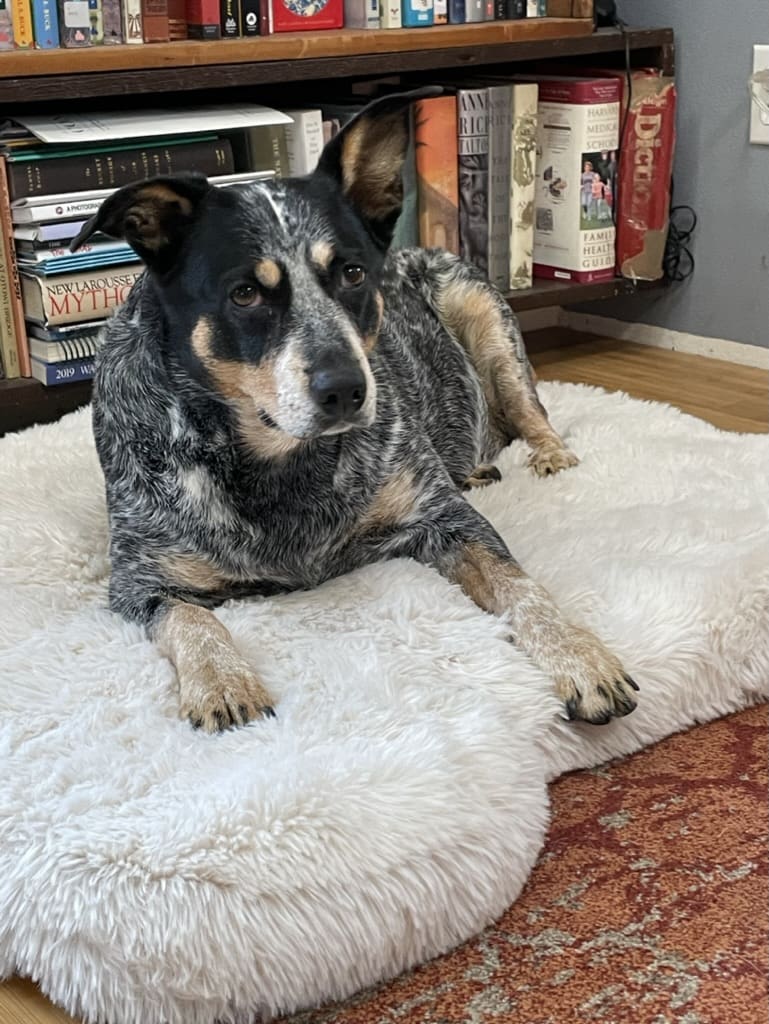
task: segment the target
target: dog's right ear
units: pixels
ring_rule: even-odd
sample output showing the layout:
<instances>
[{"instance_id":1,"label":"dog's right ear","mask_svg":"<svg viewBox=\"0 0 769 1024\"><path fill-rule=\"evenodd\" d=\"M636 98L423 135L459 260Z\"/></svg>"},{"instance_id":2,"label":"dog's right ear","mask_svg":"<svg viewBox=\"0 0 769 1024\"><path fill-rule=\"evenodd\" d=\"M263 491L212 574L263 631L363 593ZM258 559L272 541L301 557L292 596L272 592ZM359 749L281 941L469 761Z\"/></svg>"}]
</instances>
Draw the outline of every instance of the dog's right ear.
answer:
<instances>
[{"instance_id":1,"label":"dog's right ear","mask_svg":"<svg viewBox=\"0 0 769 1024\"><path fill-rule=\"evenodd\" d=\"M110 236L126 240L150 269L162 276L173 268L181 242L196 217L202 202L212 186L204 175L190 173L171 177L158 177L121 188L106 199L96 214L86 223L69 246L73 252L96 232L102 232Z\"/></svg>"}]
</instances>

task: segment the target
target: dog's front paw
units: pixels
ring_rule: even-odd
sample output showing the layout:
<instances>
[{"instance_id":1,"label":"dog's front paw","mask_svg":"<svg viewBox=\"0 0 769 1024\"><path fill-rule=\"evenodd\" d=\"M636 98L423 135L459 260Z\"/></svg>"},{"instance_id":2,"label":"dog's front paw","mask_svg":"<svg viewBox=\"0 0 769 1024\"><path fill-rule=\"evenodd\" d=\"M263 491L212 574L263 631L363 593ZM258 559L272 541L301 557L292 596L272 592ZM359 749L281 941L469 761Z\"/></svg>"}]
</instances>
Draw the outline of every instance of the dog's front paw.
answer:
<instances>
[{"instance_id":1,"label":"dog's front paw","mask_svg":"<svg viewBox=\"0 0 769 1024\"><path fill-rule=\"evenodd\" d=\"M568 641L568 653L555 672L556 693L565 703L568 718L581 720L594 724L606 724L613 718L628 715L638 706L632 694L640 688L624 670L619 660L607 650L597 638L587 631L573 628Z\"/></svg>"},{"instance_id":2,"label":"dog's front paw","mask_svg":"<svg viewBox=\"0 0 769 1024\"><path fill-rule=\"evenodd\" d=\"M476 487L484 487L501 480L501 474L498 468L491 464L478 464L473 470L463 483L462 490L466 491Z\"/></svg>"},{"instance_id":3,"label":"dog's front paw","mask_svg":"<svg viewBox=\"0 0 769 1024\"><path fill-rule=\"evenodd\" d=\"M572 451L563 445L544 444L533 451L529 457L528 464L538 476L554 475L562 470L579 464L579 459Z\"/></svg>"},{"instance_id":4,"label":"dog's front paw","mask_svg":"<svg viewBox=\"0 0 769 1024\"><path fill-rule=\"evenodd\" d=\"M245 724L257 718L275 716L272 699L256 675L234 649L222 644L208 651L193 665L186 665L179 675L181 716L188 719L194 727L212 733Z\"/></svg>"}]
</instances>

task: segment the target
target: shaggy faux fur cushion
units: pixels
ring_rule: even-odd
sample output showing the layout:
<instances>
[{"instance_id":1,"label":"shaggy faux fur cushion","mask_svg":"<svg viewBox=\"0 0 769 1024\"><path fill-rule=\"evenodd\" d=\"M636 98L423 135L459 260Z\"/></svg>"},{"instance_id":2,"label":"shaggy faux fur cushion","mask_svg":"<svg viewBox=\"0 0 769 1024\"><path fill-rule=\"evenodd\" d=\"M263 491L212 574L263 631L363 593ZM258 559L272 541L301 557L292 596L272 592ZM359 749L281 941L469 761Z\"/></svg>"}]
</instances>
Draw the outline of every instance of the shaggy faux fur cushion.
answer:
<instances>
[{"instance_id":1,"label":"shaggy faux fur cushion","mask_svg":"<svg viewBox=\"0 0 769 1024\"><path fill-rule=\"evenodd\" d=\"M553 420L583 462L550 480L529 473L524 445L514 444L499 460L504 481L470 497L498 528L528 572L547 585L570 617L594 628L620 656L641 687L638 711L603 728L565 723L545 677L507 642L504 628L431 570L406 561L377 565L309 592L267 601L233 602L218 612L277 698L278 718L213 737L196 732L178 718L173 671L140 632L106 611L107 556L103 492L87 410L0 443L0 975L27 974L72 1014L113 1024L196 1024L239 1021L335 999L449 949L492 921L518 894L541 848L548 815L546 781L565 770L592 765L764 697L769 677L767 438L723 433L672 409L582 387L546 384L541 390Z\"/></svg>"}]
</instances>

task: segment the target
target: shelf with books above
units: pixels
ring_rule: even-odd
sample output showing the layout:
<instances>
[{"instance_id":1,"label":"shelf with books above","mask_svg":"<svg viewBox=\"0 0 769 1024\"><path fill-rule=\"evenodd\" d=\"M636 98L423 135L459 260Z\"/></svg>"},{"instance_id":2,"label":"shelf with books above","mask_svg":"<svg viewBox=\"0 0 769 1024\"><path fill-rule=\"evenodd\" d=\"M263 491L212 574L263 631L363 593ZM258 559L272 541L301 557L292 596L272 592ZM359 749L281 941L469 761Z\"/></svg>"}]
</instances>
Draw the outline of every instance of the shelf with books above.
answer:
<instances>
[{"instance_id":1,"label":"shelf with books above","mask_svg":"<svg viewBox=\"0 0 769 1024\"><path fill-rule=\"evenodd\" d=\"M0 380L0 435L36 424L55 421L63 415L90 402L91 381L81 381L48 387L31 378L19 378L12 380ZM620 277L612 280L589 284L577 284L573 282L537 280L532 288L509 292L508 299L512 308L518 312L545 307L576 304L635 292L640 289L645 290L662 287L662 282L634 282Z\"/></svg>"},{"instance_id":2,"label":"shelf with books above","mask_svg":"<svg viewBox=\"0 0 769 1024\"><path fill-rule=\"evenodd\" d=\"M396 74L453 69L470 71L511 62L624 53L626 44L642 63L662 64L666 73L672 73L673 34L671 29L628 29L624 35L619 30L603 29L593 32L591 20L547 18L532 20L437 26L432 28L288 33L263 37L202 42L192 40L136 46L93 47L85 50L11 51L0 53L0 103L26 104L57 101L66 96L69 101L116 95L213 90L316 80L347 79L381 73Z\"/></svg>"}]
</instances>

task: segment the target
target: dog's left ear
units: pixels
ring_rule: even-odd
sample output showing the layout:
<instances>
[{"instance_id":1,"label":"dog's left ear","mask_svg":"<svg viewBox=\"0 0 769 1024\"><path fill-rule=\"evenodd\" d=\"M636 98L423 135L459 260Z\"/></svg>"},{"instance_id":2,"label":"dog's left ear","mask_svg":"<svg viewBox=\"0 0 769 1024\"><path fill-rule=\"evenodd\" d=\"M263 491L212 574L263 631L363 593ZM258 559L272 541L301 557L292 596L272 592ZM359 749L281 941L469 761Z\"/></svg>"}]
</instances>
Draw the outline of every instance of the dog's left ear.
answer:
<instances>
[{"instance_id":1,"label":"dog's left ear","mask_svg":"<svg viewBox=\"0 0 769 1024\"><path fill-rule=\"evenodd\" d=\"M394 94L375 100L358 113L324 148L315 173L332 177L353 204L377 240L385 249L389 244L403 202L403 187L401 173L409 142L409 108L414 101L442 94L443 89L437 85L404 93Z\"/></svg>"},{"instance_id":2,"label":"dog's left ear","mask_svg":"<svg viewBox=\"0 0 769 1024\"><path fill-rule=\"evenodd\" d=\"M120 188L105 200L95 215L86 223L69 246L73 252L96 232L102 232L112 237L125 239L150 269L162 276L173 268L184 236L196 217L203 201L212 187L205 176L194 172L175 176L162 176Z\"/></svg>"}]
</instances>

